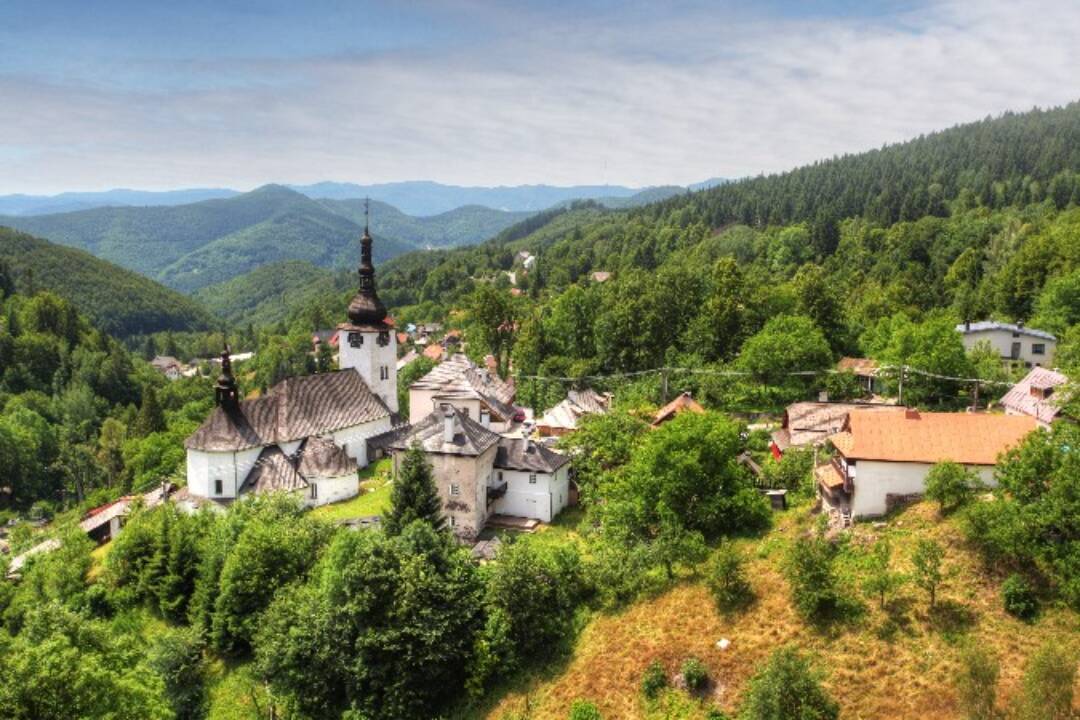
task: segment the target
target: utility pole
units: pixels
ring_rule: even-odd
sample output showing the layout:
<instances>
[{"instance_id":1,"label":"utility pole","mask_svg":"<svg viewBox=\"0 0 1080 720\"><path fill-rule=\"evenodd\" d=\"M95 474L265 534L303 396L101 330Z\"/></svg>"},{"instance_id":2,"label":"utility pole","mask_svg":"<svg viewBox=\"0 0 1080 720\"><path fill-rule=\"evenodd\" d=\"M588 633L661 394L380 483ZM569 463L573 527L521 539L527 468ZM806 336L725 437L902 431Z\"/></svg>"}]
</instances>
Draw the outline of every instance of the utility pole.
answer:
<instances>
[{"instance_id":1,"label":"utility pole","mask_svg":"<svg viewBox=\"0 0 1080 720\"><path fill-rule=\"evenodd\" d=\"M662 368L662 404L666 404L668 400L669 376L670 369L667 367Z\"/></svg>"},{"instance_id":2,"label":"utility pole","mask_svg":"<svg viewBox=\"0 0 1080 720\"><path fill-rule=\"evenodd\" d=\"M899 380L898 395L898 404L903 407L903 385L905 369L906 365L901 365L900 368Z\"/></svg>"},{"instance_id":3,"label":"utility pole","mask_svg":"<svg viewBox=\"0 0 1080 720\"><path fill-rule=\"evenodd\" d=\"M979 390L980 384L977 378L974 383L973 401L972 406L972 411L974 412L978 410Z\"/></svg>"}]
</instances>

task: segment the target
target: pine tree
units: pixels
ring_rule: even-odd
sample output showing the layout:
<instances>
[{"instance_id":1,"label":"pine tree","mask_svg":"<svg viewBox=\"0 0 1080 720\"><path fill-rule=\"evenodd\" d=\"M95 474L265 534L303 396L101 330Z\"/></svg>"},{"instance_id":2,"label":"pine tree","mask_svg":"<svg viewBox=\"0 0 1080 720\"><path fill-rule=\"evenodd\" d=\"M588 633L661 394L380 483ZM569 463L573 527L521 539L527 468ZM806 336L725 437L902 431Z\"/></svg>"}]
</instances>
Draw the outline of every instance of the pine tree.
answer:
<instances>
[{"instance_id":1,"label":"pine tree","mask_svg":"<svg viewBox=\"0 0 1080 720\"><path fill-rule=\"evenodd\" d=\"M421 520L430 524L437 530L444 529L444 519L442 515L442 503L438 495L434 480L432 469L425 456L423 449L419 445L415 445L406 452L392 490L390 510L383 517L383 527L390 536L400 534L412 521Z\"/></svg>"},{"instance_id":2,"label":"pine tree","mask_svg":"<svg viewBox=\"0 0 1080 720\"><path fill-rule=\"evenodd\" d=\"M166 424L163 411L158 401L156 390L153 386L147 386L144 391L142 403L136 423L136 431L141 437L157 432L166 430Z\"/></svg>"}]
</instances>

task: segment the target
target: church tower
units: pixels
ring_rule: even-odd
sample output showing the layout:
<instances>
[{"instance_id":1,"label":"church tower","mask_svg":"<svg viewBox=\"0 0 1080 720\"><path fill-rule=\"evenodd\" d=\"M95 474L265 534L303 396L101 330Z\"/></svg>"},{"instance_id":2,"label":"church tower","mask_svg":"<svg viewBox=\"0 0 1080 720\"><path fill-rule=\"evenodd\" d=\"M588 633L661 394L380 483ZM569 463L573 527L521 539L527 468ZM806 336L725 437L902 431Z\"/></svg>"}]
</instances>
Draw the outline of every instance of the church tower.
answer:
<instances>
[{"instance_id":1,"label":"church tower","mask_svg":"<svg viewBox=\"0 0 1080 720\"><path fill-rule=\"evenodd\" d=\"M386 322L387 310L377 296L375 281L375 272L372 260L372 240L368 227L368 205L365 201L365 227L361 242L361 261L358 269L359 281L359 290L348 306L348 322L338 326L339 364L341 369L351 368L359 372L370 390L381 398L393 413L398 411L396 365L397 359L396 336L393 327Z\"/></svg>"}]
</instances>

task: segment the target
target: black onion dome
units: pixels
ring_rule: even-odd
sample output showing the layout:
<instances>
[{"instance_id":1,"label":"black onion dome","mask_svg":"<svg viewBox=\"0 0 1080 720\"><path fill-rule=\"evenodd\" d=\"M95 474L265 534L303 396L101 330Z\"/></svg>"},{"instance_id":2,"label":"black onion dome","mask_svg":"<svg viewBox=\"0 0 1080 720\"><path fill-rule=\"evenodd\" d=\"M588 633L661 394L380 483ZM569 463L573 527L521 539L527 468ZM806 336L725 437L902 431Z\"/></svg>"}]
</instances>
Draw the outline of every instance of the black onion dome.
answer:
<instances>
[{"instance_id":1,"label":"black onion dome","mask_svg":"<svg viewBox=\"0 0 1080 720\"><path fill-rule=\"evenodd\" d=\"M377 325L383 323L387 315L387 310L378 297L375 285L375 272L372 260L372 239L366 227L361 240L361 262L358 269L359 281L359 290L348 306L348 317L351 323L358 325Z\"/></svg>"}]
</instances>

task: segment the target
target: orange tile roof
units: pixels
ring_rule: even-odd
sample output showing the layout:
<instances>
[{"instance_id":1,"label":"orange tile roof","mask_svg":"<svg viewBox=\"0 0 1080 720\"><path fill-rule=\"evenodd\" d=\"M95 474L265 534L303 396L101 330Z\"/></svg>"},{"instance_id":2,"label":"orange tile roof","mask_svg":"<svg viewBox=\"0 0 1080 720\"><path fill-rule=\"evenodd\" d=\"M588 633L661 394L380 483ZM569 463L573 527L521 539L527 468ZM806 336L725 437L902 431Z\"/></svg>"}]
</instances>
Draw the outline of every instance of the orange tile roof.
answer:
<instances>
[{"instance_id":1,"label":"orange tile roof","mask_svg":"<svg viewBox=\"0 0 1080 720\"><path fill-rule=\"evenodd\" d=\"M706 412L704 408L692 398L689 392L684 392L662 408L656 412L652 425L655 427L669 420L677 414L686 411L702 414Z\"/></svg>"},{"instance_id":2,"label":"orange tile roof","mask_svg":"<svg viewBox=\"0 0 1080 720\"><path fill-rule=\"evenodd\" d=\"M877 374L878 369L878 365L875 360L868 358L842 357L837 365L837 370L842 372L849 371L861 376L872 376Z\"/></svg>"},{"instance_id":3,"label":"orange tile roof","mask_svg":"<svg viewBox=\"0 0 1080 720\"><path fill-rule=\"evenodd\" d=\"M892 412L857 410L850 413L842 431L829 438L838 451L849 459L881 460L886 461L932 463L947 460L974 465L995 465L999 454L1016 445L1037 426L1035 419L1027 416L1011 416L973 413L924 413L898 409Z\"/></svg>"},{"instance_id":4,"label":"orange tile roof","mask_svg":"<svg viewBox=\"0 0 1080 720\"><path fill-rule=\"evenodd\" d=\"M431 344L426 347L423 352L423 355L429 359L438 360L442 359L444 350L442 346L438 344Z\"/></svg>"}]
</instances>

